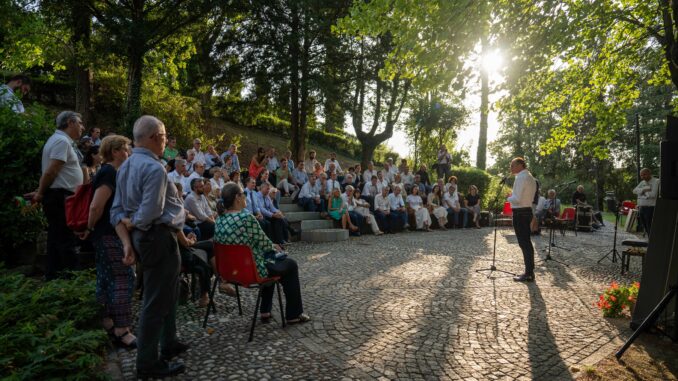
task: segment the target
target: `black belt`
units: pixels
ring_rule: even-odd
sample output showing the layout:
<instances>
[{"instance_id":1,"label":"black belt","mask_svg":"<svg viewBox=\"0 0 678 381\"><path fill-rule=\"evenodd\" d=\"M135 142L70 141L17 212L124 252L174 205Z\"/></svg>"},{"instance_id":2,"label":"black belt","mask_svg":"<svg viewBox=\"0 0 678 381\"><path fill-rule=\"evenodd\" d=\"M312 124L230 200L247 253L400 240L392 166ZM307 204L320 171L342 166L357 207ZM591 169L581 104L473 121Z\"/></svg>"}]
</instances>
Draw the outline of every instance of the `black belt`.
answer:
<instances>
[{"instance_id":1,"label":"black belt","mask_svg":"<svg viewBox=\"0 0 678 381\"><path fill-rule=\"evenodd\" d=\"M522 207L518 208L512 208L512 211L516 212L525 211L532 211L532 208L530 207Z\"/></svg>"}]
</instances>

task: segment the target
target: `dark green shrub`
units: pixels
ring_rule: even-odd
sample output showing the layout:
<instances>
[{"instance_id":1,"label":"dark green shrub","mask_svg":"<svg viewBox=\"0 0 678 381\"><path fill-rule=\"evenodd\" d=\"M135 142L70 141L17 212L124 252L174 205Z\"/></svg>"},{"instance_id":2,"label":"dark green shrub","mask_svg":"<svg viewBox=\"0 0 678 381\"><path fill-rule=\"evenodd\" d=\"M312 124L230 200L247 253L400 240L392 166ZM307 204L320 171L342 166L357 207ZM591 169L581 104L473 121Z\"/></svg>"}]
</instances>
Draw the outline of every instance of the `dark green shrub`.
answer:
<instances>
[{"instance_id":1,"label":"dark green shrub","mask_svg":"<svg viewBox=\"0 0 678 381\"><path fill-rule=\"evenodd\" d=\"M93 271L76 272L71 280L56 280L45 283L13 273L7 272L0 264L0 378L10 380L36 380L40 379L87 380L105 379L102 369L105 345L107 338L105 332L96 326L98 306L94 298L95 279Z\"/></svg>"},{"instance_id":2,"label":"dark green shrub","mask_svg":"<svg viewBox=\"0 0 678 381\"><path fill-rule=\"evenodd\" d=\"M451 170L452 174L458 178L458 192L466 194L469 186L474 185L479 188L479 194L485 195L489 189L492 177L489 173L483 170L471 167L462 167L454 166Z\"/></svg>"},{"instance_id":3,"label":"dark green shrub","mask_svg":"<svg viewBox=\"0 0 678 381\"><path fill-rule=\"evenodd\" d=\"M29 213L22 213L12 200L15 197L37 189L41 168L41 153L44 143L55 130L55 123L52 116L43 107L33 106L24 114L17 114L4 107L0 107L0 160L3 164L3 169L0 173L0 224L0 252L4 252L17 246L24 242L33 241L44 228L44 219L39 209Z\"/></svg>"}]
</instances>

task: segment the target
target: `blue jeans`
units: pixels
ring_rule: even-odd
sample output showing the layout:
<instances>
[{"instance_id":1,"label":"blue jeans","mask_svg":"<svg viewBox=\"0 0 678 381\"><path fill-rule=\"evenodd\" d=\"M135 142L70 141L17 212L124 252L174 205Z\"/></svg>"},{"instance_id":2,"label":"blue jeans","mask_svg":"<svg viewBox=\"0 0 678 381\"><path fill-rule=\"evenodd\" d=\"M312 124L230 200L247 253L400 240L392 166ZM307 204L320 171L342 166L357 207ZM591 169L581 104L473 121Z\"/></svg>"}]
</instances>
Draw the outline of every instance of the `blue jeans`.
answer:
<instances>
[{"instance_id":1,"label":"blue jeans","mask_svg":"<svg viewBox=\"0 0 678 381\"><path fill-rule=\"evenodd\" d=\"M393 225L395 225L402 222L402 226L404 226L408 224L408 216L406 212L405 211L391 210L390 214Z\"/></svg>"},{"instance_id":2,"label":"blue jeans","mask_svg":"<svg viewBox=\"0 0 678 381\"><path fill-rule=\"evenodd\" d=\"M390 216L385 214L381 211L379 210L375 210L374 215L376 219L377 223L384 232L389 232L391 231Z\"/></svg>"},{"instance_id":3,"label":"blue jeans","mask_svg":"<svg viewBox=\"0 0 678 381\"><path fill-rule=\"evenodd\" d=\"M525 266L525 274L534 275L534 249L531 240L531 233L530 224L533 216L531 207L525 208L513 208L513 225L517 240L523 254Z\"/></svg>"},{"instance_id":4,"label":"blue jeans","mask_svg":"<svg viewBox=\"0 0 678 381\"><path fill-rule=\"evenodd\" d=\"M459 224L459 219L460 215L463 215L462 222L461 228L466 228L468 224L468 211L466 208L462 208L457 212L456 212L451 208L447 208L448 214L448 220L452 222L453 226L458 226Z\"/></svg>"}]
</instances>

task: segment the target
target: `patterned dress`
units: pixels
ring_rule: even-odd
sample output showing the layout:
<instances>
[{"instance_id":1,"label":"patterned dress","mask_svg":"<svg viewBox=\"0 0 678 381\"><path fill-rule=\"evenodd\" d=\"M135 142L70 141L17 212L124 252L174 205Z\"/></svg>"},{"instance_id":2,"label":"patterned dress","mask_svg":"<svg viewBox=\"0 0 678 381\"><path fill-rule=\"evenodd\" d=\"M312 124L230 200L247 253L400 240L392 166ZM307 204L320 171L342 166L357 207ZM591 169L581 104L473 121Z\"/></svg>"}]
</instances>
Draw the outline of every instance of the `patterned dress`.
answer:
<instances>
[{"instance_id":1,"label":"patterned dress","mask_svg":"<svg viewBox=\"0 0 678 381\"><path fill-rule=\"evenodd\" d=\"M265 264L269 263L275 263L275 259L266 259L265 253L275 251L272 241L264 233L255 217L246 210L235 213L225 213L218 217L215 223L215 232L214 239L217 243L232 245L248 245L252 250L257 269L261 277L268 277L268 271Z\"/></svg>"}]
</instances>

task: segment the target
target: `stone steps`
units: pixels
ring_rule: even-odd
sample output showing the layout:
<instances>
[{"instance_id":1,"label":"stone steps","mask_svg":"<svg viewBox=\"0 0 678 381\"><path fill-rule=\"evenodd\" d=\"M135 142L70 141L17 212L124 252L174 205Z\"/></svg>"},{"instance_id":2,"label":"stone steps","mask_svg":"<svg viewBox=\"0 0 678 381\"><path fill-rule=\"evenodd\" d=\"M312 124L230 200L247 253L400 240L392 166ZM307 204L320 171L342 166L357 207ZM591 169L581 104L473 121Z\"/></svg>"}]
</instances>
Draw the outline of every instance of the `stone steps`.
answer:
<instances>
[{"instance_id":1,"label":"stone steps","mask_svg":"<svg viewBox=\"0 0 678 381\"><path fill-rule=\"evenodd\" d=\"M279 208L285 215L293 227L300 229L301 233L300 240L310 242L332 242L348 240L349 236L349 231L342 229L335 229L333 221L322 219L319 213L315 212L307 212L293 202L291 197L281 197L279 204Z\"/></svg>"},{"instance_id":2,"label":"stone steps","mask_svg":"<svg viewBox=\"0 0 678 381\"><path fill-rule=\"evenodd\" d=\"M280 203L279 208L282 212L286 214L292 212L304 212L304 209L296 204L286 204Z\"/></svg>"},{"instance_id":3,"label":"stone steps","mask_svg":"<svg viewBox=\"0 0 678 381\"><path fill-rule=\"evenodd\" d=\"M317 230L302 231L301 236L301 241L318 242L332 242L343 241L348 240L349 236L348 230L342 229L315 229Z\"/></svg>"}]
</instances>

